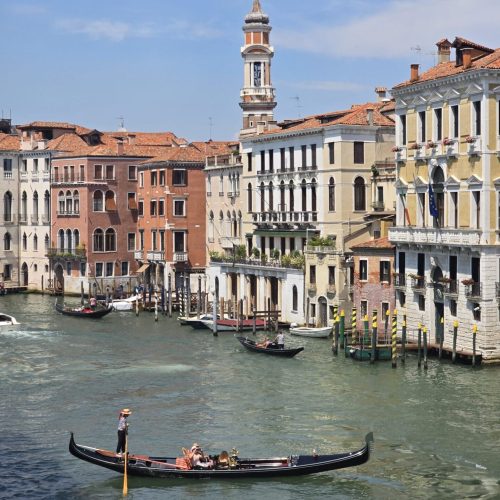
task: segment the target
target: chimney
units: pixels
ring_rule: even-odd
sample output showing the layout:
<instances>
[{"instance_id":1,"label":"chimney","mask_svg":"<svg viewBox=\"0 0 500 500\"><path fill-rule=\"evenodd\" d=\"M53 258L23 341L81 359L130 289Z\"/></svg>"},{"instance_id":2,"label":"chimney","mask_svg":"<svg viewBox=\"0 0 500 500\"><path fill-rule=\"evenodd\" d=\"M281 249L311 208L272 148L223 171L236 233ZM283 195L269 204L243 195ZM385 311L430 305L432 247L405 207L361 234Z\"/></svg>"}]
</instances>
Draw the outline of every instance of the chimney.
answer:
<instances>
[{"instance_id":1,"label":"chimney","mask_svg":"<svg viewBox=\"0 0 500 500\"><path fill-rule=\"evenodd\" d=\"M124 143L123 138L118 138L117 141L117 155L119 156L123 156L124 152Z\"/></svg>"},{"instance_id":2,"label":"chimney","mask_svg":"<svg viewBox=\"0 0 500 500\"><path fill-rule=\"evenodd\" d=\"M373 107L369 107L366 109L367 113L367 121L368 125L373 126L374 122L373 116L374 112L374 108Z\"/></svg>"},{"instance_id":3,"label":"chimney","mask_svg":"<svg viewBox=\"0 0 500 500\"><path fill-rule=\"evenodd\" d=\"M462 48L463 67L464 69L468 69L471 67L472 63L472 48Z\"/></svg>"},{"instance_id":4,"label":"chimney","mask_svg":"<svg viewBox=\"0 0 500 500\"><path fill-rule=\"evenodd\" d=\"M440 64L444 62L448 62L450 61L450 57L452 44L447 39L443 39L436 43L436 45L438 49L438 64Z\"/></svg>"},{"instance_id":5,"label":"chimney","mask_svg":"<svg viewBox=\"0 0 500 500\"><path fill-rule=\"evenodd\" d=\"M419 77L419 64L411 64L411 71L410 82L414 82L418 81Z\"/></svg>"},{"instance_id":6,"label":"chimney","mask_svg":"<svg viewBox=\"0 0 500 500\"><path fill-rule=\"evenodd\" d=\"M377 97L378 102L382 102L386 97L387 93L387 88L383 87L378 87L374 89L376 90L375 91L378 97L378 99Z\"/></svg>"}]
</instances>

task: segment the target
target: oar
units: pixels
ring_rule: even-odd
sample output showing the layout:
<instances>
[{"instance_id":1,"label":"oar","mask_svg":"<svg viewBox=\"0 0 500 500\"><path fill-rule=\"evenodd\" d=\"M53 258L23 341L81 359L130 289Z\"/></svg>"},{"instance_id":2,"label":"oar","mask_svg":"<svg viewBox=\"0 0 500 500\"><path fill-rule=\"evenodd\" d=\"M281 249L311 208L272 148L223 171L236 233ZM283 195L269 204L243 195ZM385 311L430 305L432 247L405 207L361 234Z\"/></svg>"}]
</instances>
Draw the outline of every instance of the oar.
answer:
<instances>
[{"instance_id":1,"label":"oar","mask_svg":"<svg viewBox=\"0 0 500 500\"><path fill-rule=\"evenodd\" d=\"M128 448L128 430L126 427L125 434L125 448L124 467L124 471L123 492L123 496L127 496L128 492L128 487L127 468Z\"/></svg>"}]
</instances>

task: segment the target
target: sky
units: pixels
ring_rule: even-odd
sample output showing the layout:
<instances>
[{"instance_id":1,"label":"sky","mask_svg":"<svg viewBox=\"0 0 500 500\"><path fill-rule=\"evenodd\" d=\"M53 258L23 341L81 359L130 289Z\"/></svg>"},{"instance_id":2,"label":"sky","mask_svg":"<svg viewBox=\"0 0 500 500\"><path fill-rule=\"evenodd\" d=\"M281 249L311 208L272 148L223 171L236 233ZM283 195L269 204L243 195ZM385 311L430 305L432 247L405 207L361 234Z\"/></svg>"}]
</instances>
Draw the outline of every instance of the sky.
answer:
<instances>
[{"instance_id":1,"label":"sky","mask_svg":"<svg viewBox=\"0 0 500 500\"><path fill-rule=\"evenodd\" d=\"M0 0L0 18L2 22L2 41L0 47L0 112L18 125L37 120L70 122L105 131L117 130L122 118L129 131L170 131L189 140L232 140L237 137L242 121L239 94L243 81L243 64L240 52L243 41L242 27L244 18L251 8L251 0ZM435 64L436 41L460 36L492 48L499 47L498 26L500 0L291 0L261 0L263 10L270 16L271 42L275 50L271 75L277 95L276 119L281 120L348 108L353 104L375 100L375 86L391 87L409 78L410 63L420 63L423 70Z\"/></svg>"}]
</instances>

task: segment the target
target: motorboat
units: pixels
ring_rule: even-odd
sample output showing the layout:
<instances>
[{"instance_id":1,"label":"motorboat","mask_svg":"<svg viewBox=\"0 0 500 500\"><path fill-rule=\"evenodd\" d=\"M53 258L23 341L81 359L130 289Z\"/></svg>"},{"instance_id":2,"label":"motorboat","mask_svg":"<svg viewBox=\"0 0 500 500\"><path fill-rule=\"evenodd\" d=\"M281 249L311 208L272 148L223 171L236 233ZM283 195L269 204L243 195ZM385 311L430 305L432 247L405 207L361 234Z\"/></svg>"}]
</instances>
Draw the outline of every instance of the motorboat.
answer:
<instances>
[{"instance_id":1,"label":"motorboat","mask_svg":"<svg viewBox=\"0 0 500 500\"><path fill-rule=\"evenodd\" d=\"M254 323L254 319L217 319L217 331L223 332L224 331L249 331L253 330ZM261 330L265 328L266 324L265 320L257 318L255 321L256 330ZM213 318L203 321L207 328L213 330L214 326Z\"/></svg>"},{"instance_id":2,"label":"motorboat","mask_svg":"<svg viewBox=\"0 0 500 500\"><path fill-rule=\"evenodd\" d=\"M17 325L19 324L15 317L2 313L0 313L0 327L2 326Z\"/></svg>"},{"instance_id":3,"label":"motorboat","mask_svg":"<svg viewBox=\"0 0 500 500\"><path fill-rule=\"evenodd\" d=\"M128 298L120 299L115 299L110 302L114 310L119 311L131 311L135 309L135 305L136 301L142 302L142 296L138 295L134 295Z\"/></svg>"},{"instance_id":4,"label":"motorboat","mask_svg":"<svg viewBox=\"0 0 500 500\"><path fill-rule=\"evenodd\" d=\"M329 337L332 332L332 326L322 327L310 327L304 326L300 327L296 326L289 329L290 334L298 336L320 338L325 338Z\"/></svg>"}]
</instances>

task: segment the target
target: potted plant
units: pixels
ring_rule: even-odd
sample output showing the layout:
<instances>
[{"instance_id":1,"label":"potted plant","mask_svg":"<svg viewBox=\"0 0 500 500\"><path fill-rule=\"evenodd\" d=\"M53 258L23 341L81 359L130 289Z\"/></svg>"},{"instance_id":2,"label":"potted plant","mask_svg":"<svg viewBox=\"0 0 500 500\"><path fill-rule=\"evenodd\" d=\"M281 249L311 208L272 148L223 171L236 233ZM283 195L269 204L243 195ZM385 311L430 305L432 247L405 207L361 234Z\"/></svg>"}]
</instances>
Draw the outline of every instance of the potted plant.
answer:
<instances>
[{"instance_id":1,"label":"potted plant","mask_svg":"<svg viewBox=\"0 0 500 500\"><path fill-rule=\"evenodd\" d=\"M412 273L408 273L408 276L413 279L416 280L423 279L423 276L417 275L419 274Z\"/></svg>"},{"instance_id":2,"label":"potted plant","mask_svg":"<svg viewBox=\"0 0 500 500\"><path fill-rule=\"evenodd\" d=\"M276 248L271 251L271 259L274 260L279 260L280 256L280 251Z\"/></svg>"},{"instance_id":3,"label":"potted plant","mask_svg":"<svg viewBox=\"0 0 500 500\"><path fill-rule=\"evenodd\" d=\"M392 147L391 151L395 153L397 152L401 152L402 150L402 148L398 146L393 146L395 147Z\"/></svg>"},{"instance_id":4,"label":"potted plant","mask_svg":"<svg viewBox=\"0 0 500 500\"><path fill-rule=\"evenodd\" d=\"M466 137L465 138L465 142L469 144L471 144L475 143L476 139L476 137L472 136L468 136Z\"/></svg>"},{"instance_id":5,"label":"potted plant","mask_svg":"<svg viewBox=\"0 0 500 500\"><path fill-rule=\"evenodd\" d=\"M471 278L467 278L462 280L462 284L466 286L470 286L474 284L476 282Z\"/></svg>"},{"instance_id":6,"label":"potted plant","mask_svg":"<svg viewBox=\"0 0 500 500\"><path fill-rule=\"evenodd\" d=\"M447 284L451 283L452 280L448 277L447 276L443 276L437 279L439 280L436 280L440 283Z\"/></svg>"},{"instance_id":7,"label":"potted plant","mask_svg":"<svg viewBox=\"0 0 500 500\"><path fill-rule=\"evenodd\" d=\"M260 252L258 248L256 247L255 246L252 250L252 256L256 259L260 259Z\"/></svg>"},{"instance_id":8,"label":"potted plant","mask_svg":"<svg viewBox=\"0 0 500 500\"><path fill-rule=\"evenodd\" d=\"M437 145L435 141L429 140L426 145L426 149L432 149L436 148Z\"/></svg>"},{"instance_id":9,"label":"potted plant","mask_svg":"<svg viewBox=\"0 0 500 500\"><path fill-rule=\"evenodd\" d=\"M443 145L446 146L452 146L456 140L445 137L442 142Z\"/></svg>"},{"instance_id":10,"label":"potted plant","mask_svg":"<svg viewBox=\"0 0 500 500\"><path fill-rule=\"evenodd\" d=\"M417 143L412 143L409 147L410 150L417 150L421 148L421 144Z\"/></svg>"}]
</instances>

